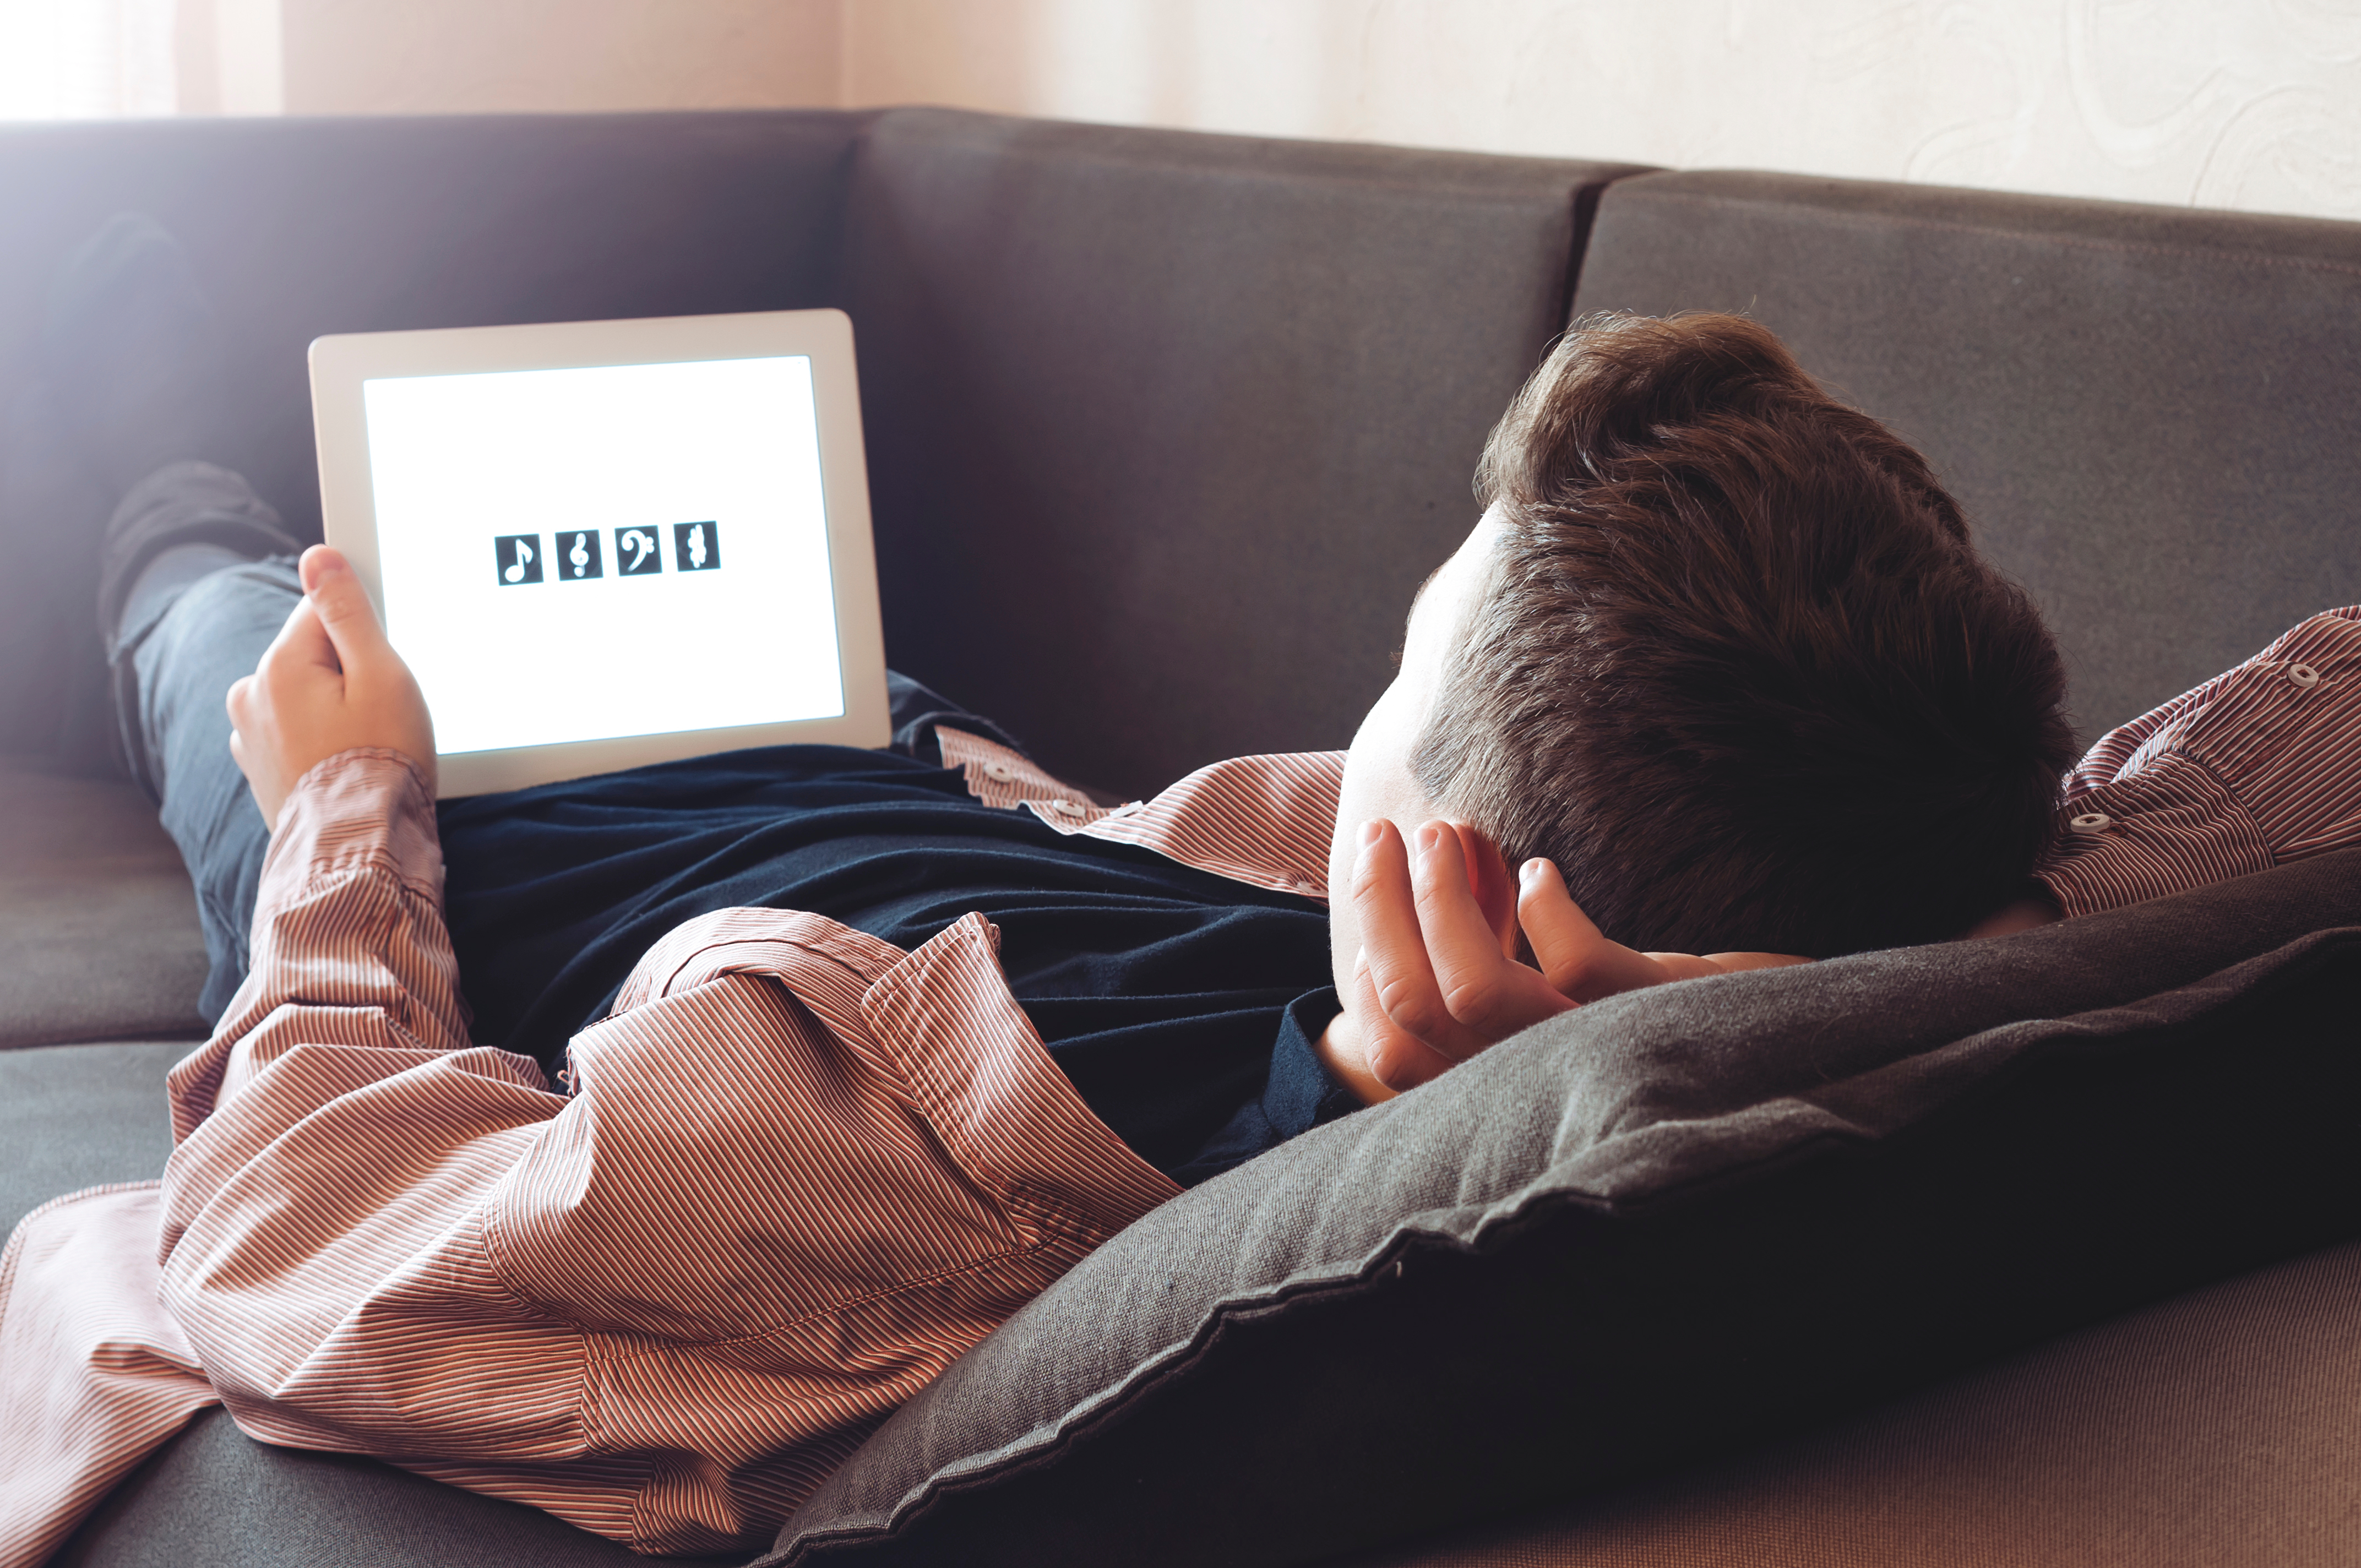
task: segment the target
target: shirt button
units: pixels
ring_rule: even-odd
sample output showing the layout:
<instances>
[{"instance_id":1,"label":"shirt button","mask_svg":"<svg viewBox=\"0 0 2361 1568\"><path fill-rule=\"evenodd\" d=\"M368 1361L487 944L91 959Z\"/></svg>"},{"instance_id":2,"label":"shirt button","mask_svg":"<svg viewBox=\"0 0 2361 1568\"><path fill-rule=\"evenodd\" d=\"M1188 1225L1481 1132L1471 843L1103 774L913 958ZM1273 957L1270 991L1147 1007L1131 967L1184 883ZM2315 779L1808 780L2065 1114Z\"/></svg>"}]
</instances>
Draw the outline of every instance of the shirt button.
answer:
<instances>
[{"instance_id":1,"label":"shirt button","mask_svg":"<svg viewBox=\"0 0 2361 1568\"><path fill-rule=\"evenodd\" d=\"M987 778L999 782L1008 782L1016 777L1015 770L1005 763L998 761L986 762L983 766L983 771Z\"/></svg>"},{"instance_id":2,"label":"shirt button","mask_svg":"<svg viewBox=\"0 0 2361 1568\"><path fill-rule=\"evenodd\" d=\"M2304 663L2297 663L2286 666L2284 675L2289 684L2300 689L2310 689L2320 682L2321 676L2315 669Z\"/></svg>"},{"instance_id":3,"label":"shirt button","mask_svg":"<svg viewBox=\"0 0 2361 1568\"><path fill-rule=\"evenodd\" d=\"M1320 885L1309 880L1300 879L1292 883L1292 891L1297 894L1307 897L1318 897L1322 892Z\"/></svg>"},{"instance_id":4,"label":"shirt button","mask_svg":"<svg viewBox=\"0 0 2361 1568\"><path fill-rule=\"evenodd\" d=\"M2077 834L2094 835L2105 833L2113 825L2113 818L2105 813L2092 812L2079 815L2071 818L2069 823L2070 829Z\"/></svg>"},{"instance_id":5,"label":"shirt button","mask_svg":"<svg viewBox=\"0 0 2361 1568\"><path fill-rule=\"evenodd\" d=\"M1069 817L1080 817L1086 815L1086 807L1076 802L1066 799L1058 799L1050 802L1050 808L1059 815Z\"/></svg>"}]
</instances>

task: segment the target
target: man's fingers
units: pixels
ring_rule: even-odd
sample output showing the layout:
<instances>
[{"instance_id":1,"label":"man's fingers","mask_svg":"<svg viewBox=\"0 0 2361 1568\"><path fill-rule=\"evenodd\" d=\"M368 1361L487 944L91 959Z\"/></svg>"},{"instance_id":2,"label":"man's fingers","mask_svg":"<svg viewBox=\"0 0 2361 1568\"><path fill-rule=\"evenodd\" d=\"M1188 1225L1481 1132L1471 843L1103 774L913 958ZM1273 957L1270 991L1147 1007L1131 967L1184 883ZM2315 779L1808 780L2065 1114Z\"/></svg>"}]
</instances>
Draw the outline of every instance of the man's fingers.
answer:
<instances>
[{"instance_id":1,"label":"man's fingers","mask_svg":"<svg viewBox=\"0 0 2361 1568\"><path fill-rule=\"evenodd\" d=\"M1411 880L1425 953L1448 1021L1475 1029L1485 1038L1464 1041L1455 1037L1422 1036L1449 1053L1470 1054L1487 1042L1504 1002L1503 986L1514 978L1499 934L1493 928L1473 890L1470 865L1459 829L1453 824L1433 820L1414 830Z\"/></svg>"},{"instance_id":2,"label":"man's fingers","mask_svg":"<svg viewBox=\"0 0 2361 1568\"><path fill-rule=\"evenodd\" d=\"M277 687L290 675L315 671L341 674L343 667L335 646L312 599L307 597L297 600L282 627L258 663L255 678Z\"/></svg>"},{"instance_id":3,"label":"man's fingers","mask_svg":"<svg viewBox=\"0 0 2361 1568\"><path fill-rule=\"evenodd\" d=\"M1626 991L1663 982L1675 977L1654 959L1608 939L1575 903L1554 864L1543 858L1527 861L1520 872L1519 919L1543 975L1558 992L1576 1003L1587 1003Z\"/></svg>"},{"instance_id":4,"label":"man's fingers","mask_svg":"<svg viewBox=\"0 0 2361 1568\"><path fill-rule=\"evenodd\" d=\"M1465 1032L1452 1015L1431 963L1405 844L1392 824L1380 821L1365 826L1363 846L1356 864L1352 894L1374 996L1387 1020L1454 1060L1474 1053L1484 1042L1463 1038Z\"/></svg>"},{"instance_id":5,"label":"man's fingers","mask_svg":"<svg viewBox=\"0 0 2361 1568\"><path fill-rule=\"evenodd\" d=\"M312 606L340 664L349 670L356 663L368 664L389 647L374 609L345 556L325 545L314 545L305 552L299 565L306 594L306 603Z\"/></svg>"},{"instance_id":6,"label":"man's fingers","mask_svg":"<svg viewBox=\"0 0 2361 1568\"><path fill-rule=\"evenodd\" d=\"M1454 1060L1397 1026L1388 1015L1378 995L1366 948L1356 958L1353 979L1357 1016L1363 1021L1359 1033L1363 1044L1365 1063L1370 1074L1389 1090L1400 1092L1427 1082L1455 1065Z\"/></svg>"}]
</instances>

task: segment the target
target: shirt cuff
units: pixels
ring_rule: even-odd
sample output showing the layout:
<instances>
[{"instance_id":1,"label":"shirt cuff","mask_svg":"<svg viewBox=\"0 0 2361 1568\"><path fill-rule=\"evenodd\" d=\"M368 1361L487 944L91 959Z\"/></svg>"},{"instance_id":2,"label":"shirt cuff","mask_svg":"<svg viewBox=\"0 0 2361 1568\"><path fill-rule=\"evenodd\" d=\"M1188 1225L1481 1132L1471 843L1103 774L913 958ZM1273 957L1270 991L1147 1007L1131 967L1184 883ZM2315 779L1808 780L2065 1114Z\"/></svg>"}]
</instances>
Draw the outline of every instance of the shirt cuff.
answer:
<instances>
[{"instance_id":1,"label":"shirt cuff","mask_svg":"<svg viewBox=\"0 0 2361 1568\"><path fill-rule=\"evenodd\" d=\"M303 773L291 788L273 827L258 892L257 918L295 900L318 881L366 868L392 872L406 886L440 905L444 877L434 796L420 768L404 753L385 748L356 748L325 759Z\"/></svg>"}]
</instances>

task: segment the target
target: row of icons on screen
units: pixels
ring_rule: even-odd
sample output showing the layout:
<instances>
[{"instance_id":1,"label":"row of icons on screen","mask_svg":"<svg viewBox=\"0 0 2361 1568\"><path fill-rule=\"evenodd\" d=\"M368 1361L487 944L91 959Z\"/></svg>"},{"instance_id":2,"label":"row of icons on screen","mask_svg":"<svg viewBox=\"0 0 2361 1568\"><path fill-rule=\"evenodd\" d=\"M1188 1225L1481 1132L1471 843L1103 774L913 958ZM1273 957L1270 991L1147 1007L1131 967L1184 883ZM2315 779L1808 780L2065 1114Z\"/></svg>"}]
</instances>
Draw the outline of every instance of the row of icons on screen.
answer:
<instances>
[{"instance_id":1,"label":"row of icons on screen","mask_svg":"<svg viewBox=\"0 0 2361 1568\"><path fill-rule=\"evenodd\" d=\"M556 532L552 556L558 581L573 581L604 576L601 533L594 530ZM617 576L657 575L664 569L659 529L648 525L613 529ZM672 524L674 569L680 572L710 571L720 565L717 522L707 521ZM545 580L540 534L497 536L495 542L499 582L507 587Z\"/></svg>"}]
</instances>

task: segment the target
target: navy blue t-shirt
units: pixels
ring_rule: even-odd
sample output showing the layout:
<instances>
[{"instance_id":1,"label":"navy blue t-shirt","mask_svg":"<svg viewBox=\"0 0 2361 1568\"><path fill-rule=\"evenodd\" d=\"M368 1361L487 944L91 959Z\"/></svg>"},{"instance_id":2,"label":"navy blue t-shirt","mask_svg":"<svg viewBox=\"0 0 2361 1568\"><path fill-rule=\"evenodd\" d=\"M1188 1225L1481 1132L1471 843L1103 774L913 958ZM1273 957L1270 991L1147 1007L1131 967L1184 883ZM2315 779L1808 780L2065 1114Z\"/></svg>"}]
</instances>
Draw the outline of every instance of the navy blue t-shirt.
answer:
<instances>
[{"instance_id":1,"label":"navy blue t-shirt","mask_svg":"<svg viewBox=\"0 0 2361 1568\"><path fill-rule=\"evenodd\" d=\"M962 775L892 752L805 745L750 750L443 805L438 813L446 859L446 912L477 1042L533 1056L555 1070L573 1033L605 1015L631 969L656 940L690 917L733 905L808 910L909 950L973 910L1000 927L1000 960L1014 995L1088 1106L1140 1156L1183 1184L1202 1179L1357 1105L1315 1058L1311 1043L1335 1014L1323 906L1185 867L1145 849L1059 834L1027 812L991 808L971 798Z\"/></svg>"}]
</instances>

